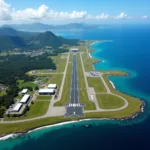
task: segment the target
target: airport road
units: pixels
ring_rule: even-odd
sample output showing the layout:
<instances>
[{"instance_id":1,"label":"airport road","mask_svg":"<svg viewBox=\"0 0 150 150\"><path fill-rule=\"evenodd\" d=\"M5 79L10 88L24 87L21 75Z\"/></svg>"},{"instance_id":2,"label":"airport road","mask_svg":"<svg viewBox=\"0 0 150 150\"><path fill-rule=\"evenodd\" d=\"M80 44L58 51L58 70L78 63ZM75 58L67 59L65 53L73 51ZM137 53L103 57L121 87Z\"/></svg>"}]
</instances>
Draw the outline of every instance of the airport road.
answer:
<instances>
[{"instance_id":1,"label":"airport road","mask_svg":"<svg viewBox=\"0 0 150 150\"><path fill-rule=\"evenodd\" d=\"M70 92L70 100L68 104L66 106L66 111L65 116L81 116L85 115L83 113L83 105L80 104L79 97L78 81L77 63L77 57L75 52L73 55L72 74L72 78Z\"/></svg>"}]
</instances>

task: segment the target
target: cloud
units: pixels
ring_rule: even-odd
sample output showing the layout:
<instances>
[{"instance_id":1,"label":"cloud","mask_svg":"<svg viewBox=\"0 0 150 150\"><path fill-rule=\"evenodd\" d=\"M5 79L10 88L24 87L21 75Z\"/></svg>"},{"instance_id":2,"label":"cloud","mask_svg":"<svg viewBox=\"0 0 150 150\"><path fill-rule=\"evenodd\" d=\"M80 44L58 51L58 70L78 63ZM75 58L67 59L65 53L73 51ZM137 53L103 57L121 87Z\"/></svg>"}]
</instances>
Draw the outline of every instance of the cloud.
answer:
<instances>
[{"instance_id":1,"label":"cloud","mask_svg":"<svg viewBox=\"0 0 150 150\"><path fill-rule=\"evenodd\" d=\"M11 12L11 5L7 4L4 0L0 0L0 20L10 20L11 18L11 14L10 16Z\"/></svg>"},{"instance_id":2,"label":"cloud","mask_svg":"<svg viewBox=\"0 0 150 150\"><path fill-rule=\"evenodd\" d=\"M55 20L62 19L81 19L86 17L87 13L87 11L72 11L71 13L67 12L57 12L49 9L49 7L45 5L41 5L37 10L32 8L28 8L23 10L13 11L12 15L15 20L34 20L51 19L57 19Z\"/></svg>"},{"instance_id":3,"label":"cloud","mask_svg":"<svg viewBox=\"0 0 150 150\"><path fill-rule=\"evenodd\" d=\"M72 11L71 13L67 12L53 12L52 10L51 15L49 15L50 18L57 19L55 18L60 19L82 19L86 18L87 14L87 11L78 11L80 12L76 11Z\"/></svg>"},{"instance_id":4,"label":"cloud","mask_svg":"<svg viewBox=\"0 0 150 150\"><path fill-rule=\"evenodd\" d=\"M116 15L115 19L124 19L128 18L128 15L126 13L122 12L117 16Z\"/></svg>"},{"instance_id":5,"label":"cloud","mask_svg":"<svg viewBox=\"0 0 150 150\"><path fill-rule=\"evenodd\" d=\"M109 15L105 14L106 13L102 13L99 15L95 15L97 16L90 15L90 14L86 16L86 19L98 19L96 20L103 19L108 19Z\"/></svg>"},{"instance_id":6,"label":"cloud","mask_svg":"<svg viewBox=\"0 0 150 150\"><path fill-rule=\"evenodd\" d=\"M8 22L9 23L20 22L24 23L27 21L32 22L41 21L42 22L46 21L46 22L51 20L51 21L55 20L59 21L60 20L68 20L66 21L75 20L80 21L83 19L88 20L92 19L93 20L98 20L117 19L132 19L132 17L127 14L123 12L116 16L111 16L107 14L103 13L101 13L98 15L93 15L89 13L85 10L78 11L74 10L71 12L60 11L56 11L43 4L44 5L38 6L40 7L36 9L32 8L28 8L19 10L14 8L4 0L0 0L0 22L4 22L4 23ZM141 17L139 18L146 19L149 17L146 15Z\"/></svg>"},{"instance_id":7,"label":"cloud","mask_svg":"<svg viewBox=\"0 0 150 150\"><path fill-rule=\"evenodd\" d=\"M143 19L148 19L148 16L146 15L144 16L140 17Z\"/></svg>"},{"instance_id":8,"label":"cloud","mask_svg":"<svg viewBox=\"0 0 150 150\"><path fill-rule=\"evenodd\" d=\"M95 18L98 19L108 19L109 15L102 13L101 14L96 16Z\"/></svg>"},{"instance_id":9,"label":"cloud","mask_svg":"<svg viewBox=\"0 0 150 150\"><path fill-rule=\"evenodd\" d=\"M37 10L32 8L28 8L23 10L14 10L12 14L12 18L15 20L37 20L42 19L48 17L49 13L49 8L45 5L41 5Z\"/></svg>"}]
</instances>

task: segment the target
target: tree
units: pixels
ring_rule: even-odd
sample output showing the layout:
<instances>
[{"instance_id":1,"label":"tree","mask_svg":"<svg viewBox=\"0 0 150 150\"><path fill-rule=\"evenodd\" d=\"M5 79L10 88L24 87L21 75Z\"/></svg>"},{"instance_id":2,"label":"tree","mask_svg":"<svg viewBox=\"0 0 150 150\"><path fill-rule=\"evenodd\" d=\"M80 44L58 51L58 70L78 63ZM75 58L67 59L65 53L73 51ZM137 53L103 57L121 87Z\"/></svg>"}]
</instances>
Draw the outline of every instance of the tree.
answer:
<instances>
[{"instance_id":1,"label":"tree","mask_svg":"<svg viewBox=\"0 0 150 150\"><path fill-rule=\"evenodd\" d=\"M4 114L6 110L5 106L1 106L0 109L0 117L3 117L3 113Z\"/></svg>"},{"instance_id":2,"label":"tree","mask_svg":"<svg viewBox=\"0 0 150 150\"><path fill-rule=\"evenodd\" d=\"M35 90L39 90L39 87L37 86L36 85Z\"/></svg>"}]
</instances>

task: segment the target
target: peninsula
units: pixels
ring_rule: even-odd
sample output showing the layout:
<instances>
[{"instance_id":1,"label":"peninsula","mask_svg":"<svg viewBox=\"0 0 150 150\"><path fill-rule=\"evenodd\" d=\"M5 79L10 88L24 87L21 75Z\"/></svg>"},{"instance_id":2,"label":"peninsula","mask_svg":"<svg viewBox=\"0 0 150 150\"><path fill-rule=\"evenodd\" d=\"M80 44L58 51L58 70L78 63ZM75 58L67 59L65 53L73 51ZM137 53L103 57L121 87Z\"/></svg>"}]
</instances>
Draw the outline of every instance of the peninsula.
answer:
<instances>
[{"instance_id":1,"label":"peninsula","mask_svg":"<svg viewBox=\"0 0 150 150\"><path fill-rule=\"evenodd\" d=\"M118 71L97 71L93 69L92 65L98 61L94 59L89 55L92 51L89 47L94 41L79 41L77 45L73 46L66 43L65 44L59 43L59 49L64 49L69 50L62 53L58 53L57 55L53 55L52 56L50 52L44 59L48 57L51 61L51 68L48 69L47 62L45 63L46 67L42 66L38 69L30 70L25 74L34 81L27 82L17 79L17 86L19 86L19 91L18 95L15 99L14 103L11 107L7 109L4 115L0 121L0 136L3 136L7 134L25 132L39 127L68 121L86 119L100 119L104 118L111 119L120 119L129 118L141 112L141 109L143 105L142 101L138 99L125 94L121 93L115 89L113 85L106 77L111 75L120 76L124 76L128 75L127 73ZM41 54L41 50L38 55L43 55L43 49ZM49 49L49 46L44 48ZM30 95L25 98L25 95ZM40 40L41 36L37 39ZM106 42L104 41L98 41L101 42ZM66 41L69 42L73 43L70 41ZM34 59L31 60L35 61Z\"/></svg>"}]
</instances>

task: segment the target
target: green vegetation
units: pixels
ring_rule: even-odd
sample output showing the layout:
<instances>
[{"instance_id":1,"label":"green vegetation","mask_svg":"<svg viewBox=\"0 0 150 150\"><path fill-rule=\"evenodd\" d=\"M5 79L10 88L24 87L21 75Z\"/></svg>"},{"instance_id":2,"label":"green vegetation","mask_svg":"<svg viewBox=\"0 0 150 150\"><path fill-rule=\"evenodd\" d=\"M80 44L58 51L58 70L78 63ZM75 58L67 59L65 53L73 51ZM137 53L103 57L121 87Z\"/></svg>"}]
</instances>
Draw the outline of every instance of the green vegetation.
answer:
<instances>
[{"instance_id":1,"label":"green vegetation","mask_svg":"<svg viewBox=\"0 0 150 150\"><path fill-rule=\"evenodd\" d=\"M94 71L93 67L92 67L94 63L99 62L97 60L92 58L92 60L89 56L89 54L85 53L84 54L83 52L82 57L84 63L84 67L86 72Z\"/></svg>"},{"instance_id":2,"label":"green vegetation","mask_svg":"<svg viewBox=\"0 0 150 150\"><path fill-rule=\"evenodd\" d=\"M2 90L0 93L0 96L2 96L6 95L6 90Z\"/></svg>"},{"instance_id":3,"label":"green vegetation","mask_svg":"<svg viewBox=\"0 0 150 150\"><path fill-rule=\"evenodd\" d=\"M96 93L102 92L106 92L106 89L101 79L99 78L91 77L87 77L88 82L89 86L89 87L93 87Z\"/></svg>"},{"instance_id":4,"label":"green vegetation","mask_svg":"<svg viewBox=\"0 0 150 150\"><path fill-rule=\"evenodd\" d=\"M57 92L58 92L62 82L63 74L53 74L48 82L48 84L57 84Z\"/></svg>"},{"instance_id":5,"label":"green vegetation","mask_svg":"<svg viewBox=\"0 0 150 150\"><path fill-rule=\"evenodd\" d=\"M38 96L36 100L37 101L50 101L52 97L50 96Z\"/></svg>"},{"instance_id":6,"label":"green vegetation","mask_svg":"<svg viewBox=\"0 0 150 150\"><path fill-rule=\"evenodd\" d=\"M67 60L67 58L68 54L59 54L56 56L51 56L51 58L56 65L56 71L59 72L64 72Z\"/></svg>"},{"instance_id":7,"label":"green vegetation","mask_svg":"<svg viewBox=\"0 0 150 150\"><path fill-rule=\"evenodd\" d=\"M3 120L20 120L32 118L44 115L44 113L45 115L47 111L50 103L50 101L35 101L34 104L31 105L30 110L24 115L26 116L19 117L13 118L15 117L11 118L6 118Z\"/></svg>"},{"instance_id":8,"label":"green vegetation","mask_svg":"<svg viewBox=\"0 0 150 150\"><path fill-rule=\"evenodd\" d=\"M20 90L21 89L31 87L33 89L35 89L38 85L32 82L25 82L20 84L19 85Z\"/></svg>"},{"instance_id":9,"label":"green vegetation","mask_svg":"<svg viewBox=\"0 0 150 150\"><path fill-rule=\"evenodd\" d=\"M78 82L79 90L80 102L84 104L85 104L85 105L84 109L87 110L95 110L96 108L94 103L89 100L87 93L86 84L85 86L84 76L81 63L80 57L81 56L77 55L77 60L78 64L76 65L78 65L77 70L78 68Z\"/></svg>"},{"instance_id":10,"label":"green vegetation","mask_svg":"<svg viewBox=\"0 0 150 150\"><path fill-rule=\"evenodd\" d=\"M128 97L127 95L125 96L124 94L124 96L128 101L129 104L128 107L122 110L116 111L106 112L102 112L86 113L85 116L87 118L111 118L109 119L113 118L116 119L114 118L118 119L122 118L131 117L137 113L140 112L140 109L142 105L142 102L141 101L136 99L137 98Z\"/></svg>"},{"instance_id":11,"label":"green vegetation","mask_svg":"<svg viewBox=\"0 0 150 150\"><path fill-rule=\"evenodd\" d=\"M109 94L98 94L96 95L99 105L99 107L103 109L111 109L120 108L120 107L124 106L125 103L124 100L116 96Z\"/></svg>"},{"instance_id":12,"label":"green vegetation","mask_svg":"<svg viewBox=\"0 0 150 150\"><path fill-rule=\"evenodd\" d=\"M69 62L73 63L72 62L73 58L73 53L70 53Z\"/></svg>"},{"instance_id":13,"label":"green vegetation","mask_svg":"<svg viewBox=\"0 0 150 150\"><path fill-rule=\"evenodd\" d=\"M65 81L63 88L62 96L60 101L57 102L53 105L58 106L63 106L68 103L66 102L69 102L70 90L71 82L72 68L72 63L70 63L69 62L67 71Z\"/></svg>"},{"instance_id":14,"label":"green vegetation","mask_svg":"<svg viewBox=\"0 0 150 150\"><path fill-rule=\"evenodd\" d=\"M3 117L3 115L6 109L8 109L10 105L14 103L14 98L18 96L18 92L19 90L17 86L16 85L12 85L9 89L6 90L6 93L8 93L2 96L0 96L0 117Z\"/></svg>"},{"instance_id":15,"label":"green vegetation","mask_svg":"<svg viewBox=\"0 0 150 150\"><path fill-rule=\"evenodd\" d=\"M19 89L28 87L28 89L32 91L37 85L29 81L33 81L34 77L32 76L27 76L25 73L28 71L35 69L41 69L45 68L48 69L50 68L55 69L55 65L49 57L48 59L48 54L46 54L39 56L35 57L31 57L23 55L13 55L3 56L5 57L0 56L0 58L2 61L0 63L0 83L4 84L4 85L9 87L6 91L6 95L0 96L0 107L4 106L6 109L9 108L10 105L14 103L14 98L18 96ZM1 117L4 115L0 114L0 118ZM18 85L19 83L19 87L18 89ZM24 80L24 84L23 82Z\"/></svg>"},{"instance_id":16,"label":"green vegetation","mask_svg":"<svg viewBox=\"0 0 150 150\"><path fill-rule=\"evenodd\" d=\"M31 57L22 55L12 55L4 57L0 57L0 59L5 60L2 62L0 62L0 83L3 83L4 85L8 84L9 85L15 83L18 79L20 80L24 80L26 81L30 79L32 77L28 77L25 73L28 71L36 69L41 69L45 68L46 69L50 69L48 68L54 69L56 68L55 65L49 57L48 59L48 54L43 54L43 55L35 57Z\"/></svg>"},{"instance_id":17,"label":"green vegetation","mask_svg":"<svg viewBox=\"0 0 150 150\"><path fill-rule=\"evenodd\" d=\"M9 50L15 48L20 48L23 50L42 49L40 48L46 47L55 48L52 50L56 53L65 52L69 50L67 49L66 49L58 48L64 44L71 45L69 46L78 45L79 40L72 39L67 39L57 36L51 32L49 31L42 33L36 33L22 32L15 30L11 28L5 27L1 28L0 29L0 50L4 50L2 49Z\"/></svg>"},{"instance_id":18,"label":"green vegetation","mask_svg":"<svg viewBox=\"0 0 150 150\"><path fill-rule=\"evenodd\" d=\"M0 124L0 135L4 135L17 132L24 132L29 130L33 130L31 129L39 127L46 125L54 124L63 122L67 121L71 121L71 118L64 118L64 116L60 117L53 117L41 119L36 120L32 121L24 122L20 123L4 124Z\"/></svg>"}]
</instances>

